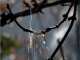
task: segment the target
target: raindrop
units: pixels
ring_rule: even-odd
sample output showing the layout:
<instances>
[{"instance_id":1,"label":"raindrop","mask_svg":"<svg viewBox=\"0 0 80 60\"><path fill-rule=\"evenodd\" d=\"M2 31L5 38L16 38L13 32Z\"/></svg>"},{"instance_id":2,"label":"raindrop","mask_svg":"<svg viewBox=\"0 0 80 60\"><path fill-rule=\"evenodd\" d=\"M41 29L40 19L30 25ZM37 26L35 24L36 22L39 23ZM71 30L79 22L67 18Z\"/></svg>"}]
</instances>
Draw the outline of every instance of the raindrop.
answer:
<instances>
[{"instance_id":1,"label":"raindrop","mask_svg":"<svg viewBox=\"0 0 80 60\"><path fill-rule=\"evenodd\" d=\"M43 41L43 44L45 44L45 41Z\"/></svg>"},{"instance_id":2,"label":"raindrop","mask_svg":"<svg viewBox=\"0 0 80 60\"><path fill-rule=\"evenodd\" d=\"M45 34L41 34L43 43L44 45L46 43Z\"/></svg>"}]
</instances>

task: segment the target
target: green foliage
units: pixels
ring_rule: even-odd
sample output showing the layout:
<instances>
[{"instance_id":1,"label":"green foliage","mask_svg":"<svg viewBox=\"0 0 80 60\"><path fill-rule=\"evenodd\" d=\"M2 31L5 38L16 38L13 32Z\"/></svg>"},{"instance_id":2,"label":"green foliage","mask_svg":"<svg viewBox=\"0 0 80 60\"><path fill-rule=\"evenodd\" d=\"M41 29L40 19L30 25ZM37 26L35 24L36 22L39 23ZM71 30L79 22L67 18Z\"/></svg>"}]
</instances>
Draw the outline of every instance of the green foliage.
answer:
<instances>
[{"instance_id":1,"label":"green foliage","mask_svg":"<svg viewBox=\"0 0 80 60\"><path fill-rule=\"evenodd\" d=\"M0 38L0 42L1 46L0 47L1 47L0 60L1 60L2 57L6 55L9 55L10 53L10 47L12 47L16 49L17 47L18 49L18 45L16 41L10 37L8 38L1 34L3 33L0 31L1 35Z\"/></svg>"}]
</instances>

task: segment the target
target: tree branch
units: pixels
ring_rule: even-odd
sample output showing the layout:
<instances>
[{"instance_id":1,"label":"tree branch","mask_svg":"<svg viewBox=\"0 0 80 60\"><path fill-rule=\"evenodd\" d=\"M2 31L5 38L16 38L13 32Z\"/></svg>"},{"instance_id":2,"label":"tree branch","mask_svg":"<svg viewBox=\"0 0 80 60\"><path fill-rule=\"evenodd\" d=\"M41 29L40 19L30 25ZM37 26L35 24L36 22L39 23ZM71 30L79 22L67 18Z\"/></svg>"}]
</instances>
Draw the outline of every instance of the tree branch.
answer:
<instances>
[{"instance_id":1,"label":"tree branch","mask_svg":"<svg viewBox=\"0 0 80 60\"><path fill-rule=\"evenodd\" d=\"M46 60L53 60L53 58L61 46L64 42L70 31L71 30L74 23L74 20L76 20L76 15L77 5L79 4L76 4L80 1L79 0L75 1L75 0L74 1L74 2L72 2L73 0L64 0L66 1L62 0L61 1L57 1L52 3L48 3L48 4L43 1L44 2L40 3L41 4L33 8L32 9L32 14L37 13L41 11L41 9L48 7L57 5L63 3L71 2L73 3L71 4L71 5L68 10L66 14L63 15L64 18L63 19L60 23L55 26L48 28L44 31L42 31L39 33L32 30L27 29L21 26L16 20L17 17L21 16L25 16L30 15L30 11L29 13L30 10L26 10L21 12L19 12L15 14L13 14L8 4L7 3L7 7L10 13L7 15L6 16L4 12L1 16L2 17L0 21L1 21L1 26L5 26L3 25L7 24L7 20L10 19L11 19L10 22L15 21L15 22L23 31L28 32L35 34L44 34L48 32L53 29L58 28L62 23L66 21L67 17L69 21L70 19L71 21L71 23L67 31L59 44L49 59ZM68 15L73 5L73 4L74 3L74 11L73 16L72 16L68 18ZM45 1L46 1L47 0L45 0Z\"/></svg>"},{"instance_id":2,"label":"tree branch","mask_svg":"<svg viewBox=\"0 0 80 60\"><path fill-rule=\"evenodd\" d=\"M63 60L65 60L63 52L63 47L61 45L60 50ZM59 39L57 40L58 44L60 43Z\"/></svg>"},{"instance_id":3,"label":"tree branch","mask_svg":"<svg viewBox=\"0 0 80 60\"><path fill-rule=\"evenodd\" d=\"M7 5L7 9L9 10L11 17L15 22L22 30L26 32L35 33L34 31L24 28L17 22L15 17L12 12L8 4Z\"/></svg>"},{"instance_id":4,"label":"tree branch","mask_svg":"<svg viewBox=\"0 0 80 60\"><path fill-rule=\"evenodd\" d=\"M64 1L55 1L57 2L43 4L43 6L41 5L42 3L37 6L37 8L35 5L33 9L32 7L32 14L34 14L40 12L40 9L41 11L44 7L45 8L57 5L64 3L68 3L73 1L69 0L69 1L66 0ZM0 15L1 17L1 19L0 23L1 21L1 26L3 26L10 23L14 21L13 20L10 15L11 14L5 15L4 13ZM30 9L26 10L24 10L24 11L13 14L15 17L16 18L21 16L21 17L25 16L30 15ZM10 18L10 22L8 23L7 22ZM36 9L36 10L35 11L35 9ZM5 22L5 23L4 24L4 22Z\"/></svg>"},{"instance_id":5,"label":"tree branch","mask_svg":"<svg viewBox=\"0 0 80 60\"><path fill-rule=\"evenodd\" d=\"M77 3L78 2L74 1L74 11L73 16L68 18L68 20L71 20L71 23L66 33L61 41L55 50L50 57L51 58L46 59L49 60L53 60L54 57L57 52L61 46L64 42L70 31L71 30L74 23L74 20L76 20L76 15Z\"/></svg>"},{"instance_id":6,"label":"tree branch","mask_svg":"<svg viewBox=\"0 0 80 60\"><path fill-rule=\"evenodd\" d=\"M53 60L54 57L57 52L65 40L69 33L73 25L74 21L75 20L72 20L69 28L68 29L68 30L59 44L53 53L50 58L46 59L49 60Z\"/></svg>"},{"instance_id":7,"label":"tree branch","mask_svg":"<svg viewBox=\"0 0 80 60\"><path fill-rule=\"evenodd\" d=\"M52 27L47 28L46 31L42 31L42 34L44 34L48 32L53 29L58 28L59 28L60 25L65 22L71 9L73 5L73 1L72 3L68 10L66 14L63 15L64 18L63 19L60 23Z\"/></svg>"}]
</instances>

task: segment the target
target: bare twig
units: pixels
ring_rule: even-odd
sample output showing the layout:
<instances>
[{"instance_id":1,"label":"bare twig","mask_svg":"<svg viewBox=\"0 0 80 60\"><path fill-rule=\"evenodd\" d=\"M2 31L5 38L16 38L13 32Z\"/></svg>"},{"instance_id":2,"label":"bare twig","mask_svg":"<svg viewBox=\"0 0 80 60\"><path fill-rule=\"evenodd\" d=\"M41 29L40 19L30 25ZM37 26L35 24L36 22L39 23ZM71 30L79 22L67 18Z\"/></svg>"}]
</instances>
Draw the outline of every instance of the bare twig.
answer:
<instances>
[{"instance_id":1,"label":"bare twig","mask_svg":"<svg viewBox=\"0 0 80 60\"><path fill-rule=\"evenodd\" d=\"M53 29L58 28L62 23L66 21L67 17L69 21L70 19L71 21L71 23L66 33L57 47L53 53L50 57L50 58L46 60L53 60L53 58L61 46L64 42L70 31L71 30L74 23L74 20L76 20L76 16L77 4L79 0L75 1L75 0L74 1L74 2L72 2L73 0L67 0L63 1L65 0L58 1L51 3L46 3L47 0L45 0L38 5L35 6L37 7L32 8L32 14L37 13L41 11L41 9L51 6L53 6L63 3L71 2L73 3L71 4L71 5L68 10L66 14L63 15L64 18L63 19L60 23L55 26L47 28L45 31L40 31L42 32L38 33L32 30L27 29L21 26L16 20L16 17L22 16L26 16L31 14L30 13L29 11L31 10L27 10L20 12L19 12L15 14L13 14L8 4L7 3L7 7L10 13L7 15L4 14L4 13L0 16L2 17L0 21L1 21L1 26L5 26L3 25L7 24L7 20L10 19L11 19L11 23L13 21L15 21L15 22L23 31L28 32L35 34L44 34L48 32ZM72 16L68 18L68 15L73 5L73 4L74 3L74 11L73 16Z\"/></svg>"},{"instance_id":2,"label":"bare twig","mask_svg":"<svg viewBox=\"0 0 80 60\"><path fill-rule=\"evenodd\" d=\"M64 18L63 19L60 23L52 27L47 28L46 31L42 31L43 35L44 34L48 32L53 29L57 28L64 22L65 22L71 9L73 5L73 3L72 3L68 10L66 14L63 15Z\"/></svg>"},{"instance_id":3,"label":"bare twig","mask_svg":"<svg viewBox=\"0 0 80 60\"><path fill-rule=\"evenodd\" d=\"M74 20L76 20L76 13L77 5L75 0L74 3L74 11L73 16L68 19L69 20L71 20L71 23L66 33L61 41L53 53L50 57L51 58L46 59L49 60L53 60L54 57L57 52L61 46L64 42L70 31L71 30L74 23Z\"/></svg>"},{"instance_id":4,"label":"bare twig","mask_svg":"<svg viewBox=\"0 0 80 60\"><path fill-rule=\"evenodd\" d=\"M43 3L38 4L40 5L35 5L35 4L33 5L36 7L32 8L32 14L35 14L37 12L41 12L39 11L42 10L44 8L52 6L58 5L62 3L64 3L73 2L71 1L72 0L68 1L64 0L66 1L57 1L52 3L48 3L43 5L43 6L39 4L43 4ZM12 21L8 22L10 23L14 21L11 17L10 14L6 15L5 14L1 14L0 17L1 15L1 26L3 26L9 23L6 22L10 19ZM25 16L30 15L30 11L29 13L30 9L29 9L27 10L13 14L15 17L16 18L22 16L22 17ZM40 7L39 8L39 6L40 6ZM5 23L4 24L4 22L5 22ZM40 9L40 10L39 10L39 9Z\"/></svg>"},{"instance_id":5,"label":"bare twig","mask_svg":"<svg viewBox=\"0 0 80 60\"><path fill-rule=\"evenodd\" d=\"M53 53L50 58L46 59L49 60L53 60L53 58L61 46L65 40L69 33L73 25L74 21L75 20L72 20L69 28L68 29L68 30L63 38L57 47Z\"/></svg>"},{"instance_id":6,"label":"bare twig","mask_svg":"<svg viewBox=\"0 0 80 60\"><path fill-rule=\"evenodd\" d=\"M63 52L63 47L61 45L60 50L63 60L65 60ZM59 39L57 40L58 44L60 43Z\"/></svg>"},{"instance_id":7,"label":"bare twig","mask_svg":"<svg viewBox=\"0 0 80 60\"><path fill-rule=\"evenodd\" d=\"M34 31L24 28L17 22L15 17L12 12L8 4L7 3L7 7L9 11L12 18L15 22L22 30L26 32L35 33Z\"/></svg>"}]
</instances>

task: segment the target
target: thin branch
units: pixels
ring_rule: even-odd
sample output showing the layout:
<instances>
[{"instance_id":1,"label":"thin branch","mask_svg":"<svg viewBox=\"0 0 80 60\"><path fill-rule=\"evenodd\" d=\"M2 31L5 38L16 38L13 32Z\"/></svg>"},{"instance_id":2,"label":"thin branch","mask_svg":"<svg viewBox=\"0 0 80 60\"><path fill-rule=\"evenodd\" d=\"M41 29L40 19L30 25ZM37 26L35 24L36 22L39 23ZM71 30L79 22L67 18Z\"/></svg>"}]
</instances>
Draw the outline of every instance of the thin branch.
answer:
<instances>
[{"instance_id":1,"label":"thin branch","mask_svg":"<svg viewBox=\"0 0 80 60\"><path fill-rule=\"evenodd\" d=\"M63 47L61 45L60 50L63 60L65 60L65 58L63 52ZM58 44L60 43L59 39L57 40Z\"/></svg>"},{"instance_id":2,"label":"thin branch","mask_svg":"<svg viewBox=\"0 0 80 60\"><path fill-rule=\"evenodd\" d=\"M36 6L34 8L32 8L32 14L35 14L37 12L37 13L40 12L40 10L42 10L43 8L51 7L52 6L58 5L63 3L69 3L69 2L72 2L71 0L70 1L66 1L66 0L65 1L57 1L52 3L47 3L42 6L42 5L39 4L37 7ZM2 14L0 15L1 16L1 26L7 25L6 24L9 24L7 22L9 19L12 20L9 23L13 22L14 20L11 18L10 14L6 15L5 14ZM24 10L24 11L13 14L15 16L15 18L22 16L23 17L24 16L30 15L30 12L29 11L30 11L30 9L27 10ZM40 6L40 8L39 7ZM39 10L39 9L41 9ZM42 3L41 3L42 4ZM36 10L35 10L36 9ZM5 23L4 22L5 22Z\"/></svg>"},{"instance_id":3,"label":"thin branch","mask_svg":"<svg viewBox=\"0 0 80 60\"><path fill-rule=\"evenodd\" d=\"M27 6L25 7L30 7L28 8L32 7L27 3L24 1L22 2Z\"/></svg>"},{"instance_id":4,"label":"thin branch","mask_svg":"<svg viewBox=\"0 0 80 60\"><path fill-rule=\"evenodd\" d=\"M65 18L58 24L57 25L46 29L46 31L41 31L41 33L38 33L34 31L24 28L16 21L16 17L22 16L26 16L31 14L30 13L29 11L31 10L25 10L25 11L14 14L12 12L8 4L7 3L7 7L10 13L8 15L2 14L1 17L2 17L1 22L2 22L4 23L0 26L4 26L9 18L10 20L11 18L11 22L14 21L15 21L15 22L23 31L37 34L44 34L48 32L53 29L57 28L64 22L65 22L71 9L73 5L73 2L74 4L74 11L73 16L69 17L68 20L71 20L71 23L66 33L57 47L49 59L46 60L53 60L53 58L61 46L64 42L70 31L71 30L74 23L74 20L76 20L76 12L78 0L76 1L74 0L74 2L71 1L73 0L68 1L68 0L63 1L65 0L60 0L62 1L57 1L52 3L48 3L48 4L43 1L40 5L35 8L35 6L32 10L32 14L40 12L41 10L42 9L46 7L57 5L63 3L72 2L71 6L69 8L68 12L62 16ZM45 0L45 1L46 1L47 0ZM4 21L6 22L3 22Z\"/></svg>"},{"instance_id":5,"label":"thin branch","mask_svg":"<svg viewBox=\"0 0 80 60\"><path fill-rule=\"evenodd\" d=\"M7 7L9 11L12 18L15 22L22 30L26 32L35 33L34 31L24 28L17 22L15 17L12 12L8 4L7 3Z\"/></svg>"},{"instance_id":6,"label":"thin branch","mask_svg":"<svg viewBox=\"0 0 80 60\"><path fill-rule=\"evenodd\" d=\"M65 40L69 33L73 25L74 21L75 20L72 20L69 28L68 29L68 30L59 44L53 53L49 59L46 60L53 60L54 57L57 52Z\"/></svg>"},{"instance_id":7,"label":"thin branch","mask_svg":"<svg viewBox=\"0 0 80 60\"><path fill-rule=\"evenodd\" d=\"M53 29L58 28L61 24L65 22L71 9L73 5L73 1L72 3L68 10L66 14L63 15L64 18L63 19L60 23L52 27L47 28L46 31L42 31L43 35L44 34L48 32Z\"/></svg>"},{"instance_id":8,"label":"thin branch","mask_svg":"<svg viewBox=\"0 0 80 60\"><path fill-rule=\"evenodd\" d=\"M74 0L75 5L74 3L74 11L73 16L68 19L69 20L71 20L71 23L66 33L61 41L53 53L50 57L51 58L46 59L49 60L53 60L54 57L57 52L61 46L64 42L70 31L71 30L74 23L74 21L76 18L76 12L77 6L75 1Z\"/></svg>"},{"instance_id":9,"label":"thin branch","mask_svg":"<svg viewBox=\"0 0 80 60\"><path fill-rule=\"evenodd\" d=\"M70 10L72 7L73 3L72 3L67 13L63 15L64 19L58 24L57 25L46 29L46 31L41 31L41 33L35 33L37 34L46 34L44 33L48 32L53 29L58 28L65 20L66 22L66 20L68 16L68 14ZM11 19L15 21L15 22L23 31L28 32L34 33L33 31L25 28L20 25L16 20L15 14L14 16L13 13L12 13L10 8L8 4L7 6L8 10L10 11ZM47 0L44 0L36 10L38 10L36 11L40 10L44 3L45 2L47 2ZM25 2L24 3L27 5ZM31 10L33 11L35 10ZM33 13L34 12L32 12L32 13Z\"/></svg>"},{"instance_id":10,"label":"thin branch","mask_svg":"<svg viewBox=\"0 0 80 60\"><path fill-rule=\"evenodd\" d=\"M37 5L37 9L36 7L34 12L38 13L40 11L42 14L43 12L41 10L43 6L47 4L47 0L43 0L39 5L38 7Z\"/></svg>"}]
</instances>

